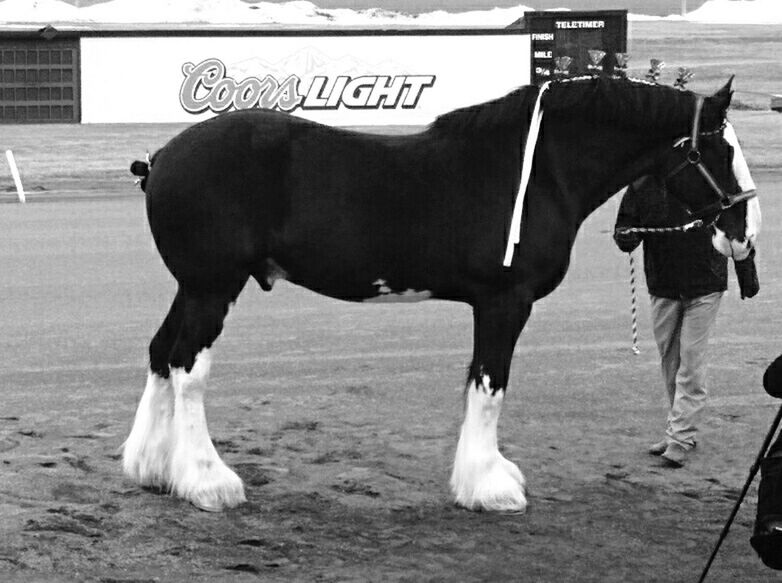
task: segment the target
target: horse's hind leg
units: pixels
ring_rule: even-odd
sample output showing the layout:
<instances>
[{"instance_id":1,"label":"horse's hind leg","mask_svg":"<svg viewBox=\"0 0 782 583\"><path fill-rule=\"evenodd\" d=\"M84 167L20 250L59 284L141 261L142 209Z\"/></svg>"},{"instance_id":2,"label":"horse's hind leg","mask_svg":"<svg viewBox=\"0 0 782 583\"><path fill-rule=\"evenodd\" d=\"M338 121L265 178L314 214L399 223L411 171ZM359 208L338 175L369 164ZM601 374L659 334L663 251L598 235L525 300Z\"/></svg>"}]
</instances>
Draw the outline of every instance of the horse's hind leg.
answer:
<instances>
[{"instance_id":1,"label":"horse's hind leg","mask_svg":"<svg viewBox=\"0 0 782 583\"><path fill-rule=\"evenodd\" d=\"M210 347L221 332L230 303L234 301L247 278L237 287L223 292L207 291L186 291L184 303L184 319L169 359L174 397L173 432L173 443L170 462L170 485L173 492L204 510L217 511L235 506L245 501L243 486L240 479L220 458L209 436L204 406L204 398L210 367Z\"/></svg>"},{"instance_id":2,"label":"horse's hind leg","mask_svg":"<svg viewBox=\"0 0 782 583\"><path fill-rule=\"evenodd\" d=\"M123 447L123 469L126 474L141 485L168 488L170 482L169 465L172 442L172 425L174 409L174 397L170 379L168 360L183 319L183 293L179 290L163 323L151 342L149 349L150 357L150 368L145 389L137 409L132 429Z\"/></svg>"},{"instance_id":3,"label":"horse's hind leg","mask_svg":"<svg viewBox=\"0 0 782 583\"><path fill-rule=\"evenodd\" d=\"M486 298L474 306L474 355L465 392L464 418L457 447L451 479L451 487L457 504L474 510L524 511L526 507L525 480L516 464L505 458L498 449L497 427L509 375L511 359L517 338L529 315L531 305L522 302L511 293L506 296Z\"/></svg>"}]
</instances>

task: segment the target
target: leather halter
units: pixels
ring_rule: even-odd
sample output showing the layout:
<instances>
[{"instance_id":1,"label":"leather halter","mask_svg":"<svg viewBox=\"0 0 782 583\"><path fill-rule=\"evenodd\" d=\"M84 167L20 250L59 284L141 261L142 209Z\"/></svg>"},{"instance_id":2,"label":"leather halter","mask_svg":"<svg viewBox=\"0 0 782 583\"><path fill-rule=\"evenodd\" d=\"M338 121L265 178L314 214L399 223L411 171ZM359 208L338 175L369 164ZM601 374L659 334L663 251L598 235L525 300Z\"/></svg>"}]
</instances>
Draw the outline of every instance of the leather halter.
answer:
<instances>
[{"instance_id":1,"label":"leather halter","mask_svg":"<svg viewBox=\"0 0 782 583\"><path fill-rule=\"evenodd\" d=\"M705 98L697 95L695 106L695 113L690 137L679 140L674 147L677 147L685 142L690 140L690 148L684 160L665 176L666 181L687 168L693 166L698 170L707 183L718 197L717 201L706 206L691 214L694 219L702 219L711 214L719 215L723 211L741 202L754 198L758 194L753 190L729 195L717 182L711 173L702 161L701 153L698 147L699 137L721 133L725 126L726 120L715 132L700 132L700 125L703 106Z\"/></svg>"}]
</instances>

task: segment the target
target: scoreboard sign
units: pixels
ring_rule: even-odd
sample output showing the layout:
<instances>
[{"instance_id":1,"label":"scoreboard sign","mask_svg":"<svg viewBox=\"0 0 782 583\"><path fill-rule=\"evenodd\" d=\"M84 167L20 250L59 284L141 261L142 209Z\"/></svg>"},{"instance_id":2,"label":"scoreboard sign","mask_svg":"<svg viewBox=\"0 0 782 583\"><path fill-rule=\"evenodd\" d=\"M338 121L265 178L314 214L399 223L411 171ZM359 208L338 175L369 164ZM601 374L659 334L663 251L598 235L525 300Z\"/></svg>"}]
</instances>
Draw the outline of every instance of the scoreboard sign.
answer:
<instances>
[{"instance_id":1,"label":"scoreboard sign","mask_svg":"<svg viewBox=\"0 0 782 583\"><path fill-rule=\"evenodd\" d=\"M612 73L616 63L615 53L624 53L627 49L627 10L622 10L580 12L568 11L526 12L523 18L512 26L521 28L531 36L531 71L533 82L539 84L556 77L574 77L599 72Z\"/></svg>"}]
</instances>

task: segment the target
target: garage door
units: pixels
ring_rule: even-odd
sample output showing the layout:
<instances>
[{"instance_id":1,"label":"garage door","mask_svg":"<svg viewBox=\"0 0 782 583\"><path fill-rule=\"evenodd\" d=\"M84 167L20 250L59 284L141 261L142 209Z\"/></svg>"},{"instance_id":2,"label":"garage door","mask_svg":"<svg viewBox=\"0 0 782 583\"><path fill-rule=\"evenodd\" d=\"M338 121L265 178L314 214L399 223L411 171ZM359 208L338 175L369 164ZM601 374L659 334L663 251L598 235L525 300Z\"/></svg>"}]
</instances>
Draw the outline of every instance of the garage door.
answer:
<instances>
[{"instance_id":1,"label":"garage door","mask_svg":"<svg viewBox=\"0 0 782 583\"><path fill-rule=\"evenodd\" d=\"M51 123L80 122L79 96L79 60L78 39L53 40L31 39L0 40L0 51L2 67L0 78L0 123Z\"/></svg>"}]
</instances>

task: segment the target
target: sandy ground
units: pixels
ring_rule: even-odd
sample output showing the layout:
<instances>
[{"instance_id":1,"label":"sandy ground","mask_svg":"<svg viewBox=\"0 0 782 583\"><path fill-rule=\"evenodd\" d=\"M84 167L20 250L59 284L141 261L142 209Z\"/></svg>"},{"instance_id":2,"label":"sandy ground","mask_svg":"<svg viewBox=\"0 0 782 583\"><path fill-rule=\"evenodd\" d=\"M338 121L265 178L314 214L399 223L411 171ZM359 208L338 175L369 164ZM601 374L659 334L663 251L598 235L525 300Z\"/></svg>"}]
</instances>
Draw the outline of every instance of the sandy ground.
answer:
<instances>
[{"instance_id":1,"label":"sandy ground","mask_svg":"<svg viewBox=\"0 0 782 583\"><path fill-rule=\"evenodd\" d=\"M782 174L762 168L755 176L763 196L765 225L758 261L762 290L757 299L741 302L733 276L722 308L712 352L710 399L697 452L685 469L669 470L644 452L663 430L664 406L645 296L640 297L641 356L630 353L628 264L609 239L616 203L611 200L586 222L575 248L571 270L561 288L537 304L517 349L501 430L504 453L519 463L530 485L530 511L524 516L466 512L451 505L446 485L461 415L461 390L471 350L471 315L465 306L438 302L370 307L336 302L281 283L270 295L250 285L241 297L216 348L208 407L211 433L221 454L245 481L249 503L221 515L206 514L170 496L140 489L121 475L117 452L128 432L144 382L147 344L167 309L175 289L150 240L140 192L104 158L85 163L81 182L69 147L59 146L51 155L63 161L56 181L47 173L28 205L0 204L0 550L0 580L7 581L586 581L696 581L779 405L761 390L764 367L782 350L777 321L782 289L778 267L782 250ZM713 568L709 581L776 581L778 576L761 564L748 544L757 499L754 486ZM121 148L98 128L65 129L102 136L108 157ZM102 197L92 180L103 166L114 189ZM125 140L124 150L136 148L145 128L135 128Z\"/></svg>"},{"instance_id":2,"label":"sandy ground","mask_svg":"<svg viewBox=\"0 0 782 583\"><path fill-rule=\"evenodd\" d=\"M399 306L359 306L333 301L281 283L270 295L251 286L242 294L216 350L208 406L211 433L221 454L245 481L249 503L222 515L207 514L167 495L140 489L122 476L118 455L144 385L147 344L170 304L175 288L151 243L140 194L127 171L130 161L156 149L184 125L2 127L1 146L14 149L31 203L0 206L0 581L194 582L201 581L397 581L664 582L697 581L779 405L761 390L765 366L782 351L777 317L782 300L781 115L766 111L769 93L780 92L779 27L630 23L631 74L643 76L651 57L668 62L662 81L672 83L678 66L695 67L694 90L712 92L736 72L737 100L745 110L730 113L763 196L764 227L758 261L762 289L758 298L741 302L733 276L722 307L712 351L710 398L697 451L684 469L665 469L644 450L662 434L665 410L645 295L640 296L641 355L630 352L628 262L609 240L617 203L611 200L584 224L565 283L536 307L518 346L500 430L504 453L521 465L530 486L530 510L523 516L466 512L451 505L446 485L461 416L461 392L471 349L471 315L465 306L436 302ZM765 568L748 545L758 492L753 485L707 581L778 581L778 574ZM4 166L0 176L0 204L14 201L13 187Z\"/></svg>"}]
</instances>

